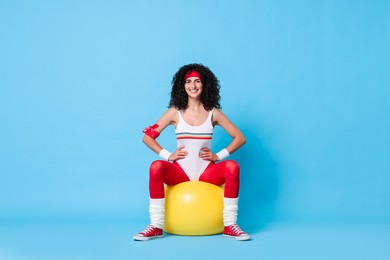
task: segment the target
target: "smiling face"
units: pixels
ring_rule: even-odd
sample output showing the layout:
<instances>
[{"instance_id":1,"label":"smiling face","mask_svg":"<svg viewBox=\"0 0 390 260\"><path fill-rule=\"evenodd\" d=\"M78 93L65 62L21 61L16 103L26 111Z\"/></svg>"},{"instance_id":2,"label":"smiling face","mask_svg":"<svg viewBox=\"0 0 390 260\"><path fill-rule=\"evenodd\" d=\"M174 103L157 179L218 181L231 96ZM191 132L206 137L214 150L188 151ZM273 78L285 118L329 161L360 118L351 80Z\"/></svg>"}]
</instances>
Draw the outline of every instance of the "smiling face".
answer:
<instances>
[{"instance_id":1,"label":"smiling face","mask_svg":"<svg viewBox=\"0 0 390 260\"><path fill-rule=\"evenodd\" d=\"M187 94L189 98L200 98L203 88L203 85L201 79L198 77L190 77L185 80L185 83L184 87Z\"/></svg>"}]
</instances>

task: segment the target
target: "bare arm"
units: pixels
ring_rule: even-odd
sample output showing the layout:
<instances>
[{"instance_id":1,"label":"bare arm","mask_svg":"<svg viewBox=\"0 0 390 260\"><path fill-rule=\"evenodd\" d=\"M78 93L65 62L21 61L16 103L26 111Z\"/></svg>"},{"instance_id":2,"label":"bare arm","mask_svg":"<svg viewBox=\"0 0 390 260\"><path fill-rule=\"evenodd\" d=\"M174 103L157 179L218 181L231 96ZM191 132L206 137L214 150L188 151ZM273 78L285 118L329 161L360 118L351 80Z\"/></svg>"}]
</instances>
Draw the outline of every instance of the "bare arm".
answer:
<instances>
[{"instance_id":1,"label":"bare arm","mask_svg":"<svg viewBox=\"0 0 390 260\"><path fill-rule=\"evenodd\" d=\"M232 141L226 148L230 154L231 154L237 150L243 145L246 143L246 139L244 135L242 133L228 118L224 113L218 109L214 109L213 121L215 125L220 125L233 139Z\"/></svg>"},{"instance_id":2,"label":"bare arm","mask_svg":"<svg viewBox=\"0 0 390 260\"><path fill-rule=\"evenodd\" d=\"M237 150L243 145L247 142L245 137L239 129L229 120L227 116L220 111L220 110L215 108L214 110L213 117L213 124L218 125L219 125L233 138L232 142L226 147L226 150L231 154ZM199 156L203 159L213 161L217 161L221 159L208 148L203 148Z\"/></svg>"},{"instance_id":3,"label":"bare arm","mask_svg":"<svg viewBox=\"0 0 390 260\"><path fill-rule=\"evenodd\" d=\"M168 126L172 124L176 125L177 121L177 113L175 108L169 108L156 123L158 126L155 130L160 133ZM163 148L161 146L156 140L149 136L145 134L143 138L143 142L152 150L156 153L159 154ZM181 149L185 148L183 147L179 147L169 158L169 160L176 160L184 158L187 154L187 152Z\"/></svg>"},{"instance_id":4,"label":"bare arm","mask_svg":"<svg viewBox=\"0 0 390 260\"><path fill-rule=\"evenodd\" d=\"M165 112L162 116L156 123L158 126L155 130L160 133L169 125L175 122L174 114L174 110L175 109L171 108ZM143 138L143 142L152 150L157 154L163 149L157 141L151 137L145 134Z\"/></svg>"}]
</instances>

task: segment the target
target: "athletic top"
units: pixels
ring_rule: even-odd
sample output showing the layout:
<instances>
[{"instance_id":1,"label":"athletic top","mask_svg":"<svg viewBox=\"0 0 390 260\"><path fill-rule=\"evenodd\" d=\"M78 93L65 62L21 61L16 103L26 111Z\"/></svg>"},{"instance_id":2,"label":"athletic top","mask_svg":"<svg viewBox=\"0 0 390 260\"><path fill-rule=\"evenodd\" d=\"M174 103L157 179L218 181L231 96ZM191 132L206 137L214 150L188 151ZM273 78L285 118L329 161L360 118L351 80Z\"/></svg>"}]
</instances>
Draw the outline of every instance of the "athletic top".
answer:
<instances>
[{"instance_id":1,"label":"athletic top","mask_svg":"<svg viewBox=\"0 0 390 260\"><path fill-rule=\"evenodd\" d=\"M186 158L177 160L177 162L188 176L190 180L199 180L199 178L210 162L206 160L199 158L199 153L201 149L205 147L210 148L213 131L212 118L213 110L210 111L208 116L205 122L198 126L192 126L185 122L179 110L178 111L179 117L179 121L175 130L177 142L178 147L182 145L186 148L182 149L188 152Z\"/></svg>"}]
</instances>

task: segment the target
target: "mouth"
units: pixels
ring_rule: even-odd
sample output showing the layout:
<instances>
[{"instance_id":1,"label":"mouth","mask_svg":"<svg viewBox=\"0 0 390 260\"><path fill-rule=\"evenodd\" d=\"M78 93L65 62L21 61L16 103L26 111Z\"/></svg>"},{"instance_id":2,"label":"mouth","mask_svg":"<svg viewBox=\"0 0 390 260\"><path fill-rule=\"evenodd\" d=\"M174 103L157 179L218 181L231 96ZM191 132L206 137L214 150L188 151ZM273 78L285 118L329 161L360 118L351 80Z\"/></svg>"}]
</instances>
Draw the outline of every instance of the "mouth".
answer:
<instances>
[{"instance_id":1,"label":"mouth","mask_svg":"<svg viewBox=\"0 0 390 260\"><path fill-rule=\"evenodd\" d=\"M190 89L188 90L192 93L196 93L200 90L198 89Z\"/></svg>"}]
</instances>

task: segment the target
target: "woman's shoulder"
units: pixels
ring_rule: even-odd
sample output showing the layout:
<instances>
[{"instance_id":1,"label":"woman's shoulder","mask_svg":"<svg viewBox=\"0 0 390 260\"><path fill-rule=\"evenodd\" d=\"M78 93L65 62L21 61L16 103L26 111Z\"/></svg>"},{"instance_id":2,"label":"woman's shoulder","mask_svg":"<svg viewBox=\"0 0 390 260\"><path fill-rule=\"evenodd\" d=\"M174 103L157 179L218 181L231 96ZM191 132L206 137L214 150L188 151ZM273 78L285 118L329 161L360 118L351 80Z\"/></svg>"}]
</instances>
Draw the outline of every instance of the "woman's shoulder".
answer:
<instances>
[{"instance_id":1,"label":"woman's shoulder","mask_svg":"<svg viewBox=\"0 0 390 260\"><path fill-rule=\"evenodd\" d=\"M216 117L223 115L224 115L222 111L221 110L217 108L213 108L213 116L218 116Z\"/></svg>"},{"instance_id":2,"label":"woman's shoulder","mask_svg":"<svg viewBox=\"0 0 390 260\"><path fill-rule=\"evenodd\" d=\"M177 113L178 109L175 107L173 106L168 108L167 113Z\"/></svg>"},{"instance_id":3,"label":"woman's shoulder","mask_svg":"<svg viewBox=\"0 0 390 260\"><path fill-rule=\"evenodd\" d=\"M218 123L221 118L221 116L224 116L223 112L219 109L217 108L213 108L212 113L212 119L213 125L219 124Z\"/></svg>"},{"instance_id":4,"label":"woman's shoulder","mask_svg":"<svg viewBox=\"0 0 390 260\"><path fill-rule=\"evenodd\" d=\"M177 116L179 111L176 107L169 107L167 111L166 110L166 114L170 115L171 116Z\"/></svg>"},{"instance_id":5,"label":"woman's shoulder","mask_svg":"<svg viewBox=\"0 0 390 260\"><path fill-rule=\"evenodd\" d=\"M178 120L178 109L175 107L170 107L165 113L165 115L170 119L168 120L175 125Z\"/></svg>"}]
</instances>

